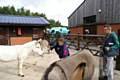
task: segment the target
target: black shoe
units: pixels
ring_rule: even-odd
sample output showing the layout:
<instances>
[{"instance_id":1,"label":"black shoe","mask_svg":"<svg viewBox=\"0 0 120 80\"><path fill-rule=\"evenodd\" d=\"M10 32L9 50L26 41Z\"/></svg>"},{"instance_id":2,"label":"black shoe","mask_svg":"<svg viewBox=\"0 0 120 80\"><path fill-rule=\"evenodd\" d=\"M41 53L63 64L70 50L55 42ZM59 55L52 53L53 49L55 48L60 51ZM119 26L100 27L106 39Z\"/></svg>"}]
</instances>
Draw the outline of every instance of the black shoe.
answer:
<instances>
[{"instance_id":1,"label":"black shoe","mask_svg":"<svg viewBox=\"0 0 120 80\"><path fill-rule=\"evenodd\" d=\"M106 76L101 76L103 77L99 77L99 80L108 80L108 77Z\"/></svg>"},{"instance_id":2,"label":"black shoe","mask_svg":"<svg viewBox=\"0 0 120 80\"><path fill-rule=\"evenodd\" d=\"M104 76L103 80L108 80L108 77L106 76Z\"/></svg>"}]
</instances>

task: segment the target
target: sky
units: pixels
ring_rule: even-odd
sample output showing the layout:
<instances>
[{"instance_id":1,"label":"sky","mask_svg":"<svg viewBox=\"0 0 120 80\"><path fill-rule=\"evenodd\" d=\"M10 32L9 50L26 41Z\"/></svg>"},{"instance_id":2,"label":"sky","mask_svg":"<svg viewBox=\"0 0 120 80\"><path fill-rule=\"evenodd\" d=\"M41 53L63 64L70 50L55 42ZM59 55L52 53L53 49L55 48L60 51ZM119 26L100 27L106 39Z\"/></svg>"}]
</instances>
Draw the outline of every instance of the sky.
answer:
<instances>
[{"instance_id":1,"label":"sky","mask_svg":"<svg viewBox=\"0 0 120 80\"><path fill-rule=\"evenodd\" d=\"M53 19L57 21L58 20L60 21L62 25L68 26L68 18L72 12L85 0L0 0L0 6L15 6L15 8L19 8L24 7L26 9L28 9L33 12L45 13L48 19Z\"/></svg>"}]
</instances>

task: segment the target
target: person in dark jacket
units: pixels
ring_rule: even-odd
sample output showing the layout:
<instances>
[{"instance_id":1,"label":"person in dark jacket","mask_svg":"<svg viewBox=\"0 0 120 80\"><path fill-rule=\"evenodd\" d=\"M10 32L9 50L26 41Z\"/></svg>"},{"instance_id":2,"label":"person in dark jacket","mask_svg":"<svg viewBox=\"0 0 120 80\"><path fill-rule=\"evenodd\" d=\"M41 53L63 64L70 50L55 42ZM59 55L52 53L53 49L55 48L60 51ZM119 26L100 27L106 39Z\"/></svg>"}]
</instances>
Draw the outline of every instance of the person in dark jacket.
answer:
<instances>
[{"instance_id":1,"label":"person in dark jacket","mask_svg":"<svg viewBox=\"0 0 120 80\"><path fill-rule=\"evenodd\" d=\"M58 54L59 58L64 58L70 55L69 52L67 45L64 39L65 38L60 38L62 37L56 39L56 44L50 49L55 49L56 53Z\"/></svg>"},{"instance_id":2,"label":"person in dark jacket","mask_svg":"<svg viewBox=\"0 0 120 80\"><path fill-rule=\"evenodd\" d=\"M112 30L112 29L110 25L106 25L104 28L106 34L105 39L103 45L103 53L104 51L103 58L103 65L104 79L107 80L115 80L113 79L113 75L114 65L113 66L114 59L113 58L118 55L114 54L118 52L116 51L119 50L119 41L117 36L114 31L113 33ZM119 55L119 52L118 53Z\"/></svg>"}]
</instances>

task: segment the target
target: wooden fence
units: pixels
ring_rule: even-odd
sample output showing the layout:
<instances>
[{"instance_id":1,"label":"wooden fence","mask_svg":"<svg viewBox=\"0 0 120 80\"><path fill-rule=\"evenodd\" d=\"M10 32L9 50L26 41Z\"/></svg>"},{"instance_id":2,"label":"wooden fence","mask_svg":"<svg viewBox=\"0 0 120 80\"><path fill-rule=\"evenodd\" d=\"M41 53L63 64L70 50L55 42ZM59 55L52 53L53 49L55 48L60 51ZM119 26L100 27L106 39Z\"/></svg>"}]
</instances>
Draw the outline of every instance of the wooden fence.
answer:
<instances>
[{"instance_id":1,"label":"wooden fence","mask_svg":"<svg viewBox=\"0 0 120 80\"><path fill-rule=\"evenodd\" d=\"M92 54L97 56L100 51L100 46L102 46L104 37L104 35L88 35L74 34L71 34L67 35L63 35L67 43L69 48L72 48L78 50L82 50L86 49L90 51ZM50 34L46 36L46 40L47 38L49 40L51 44L54 43L57 36L56 34Z\"/></svg>"}]
</instances>

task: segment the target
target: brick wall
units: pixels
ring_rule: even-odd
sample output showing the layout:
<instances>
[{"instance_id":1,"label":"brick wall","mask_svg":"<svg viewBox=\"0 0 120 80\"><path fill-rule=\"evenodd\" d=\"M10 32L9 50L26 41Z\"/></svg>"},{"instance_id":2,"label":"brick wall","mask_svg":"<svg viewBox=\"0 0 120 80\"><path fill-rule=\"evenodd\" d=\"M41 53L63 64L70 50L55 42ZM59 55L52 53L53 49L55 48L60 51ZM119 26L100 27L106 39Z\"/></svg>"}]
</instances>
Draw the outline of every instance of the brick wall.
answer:
<instances>
[{"instance_id":1,"label":"brick wall","mask_svg":"<svg viewBox=\"0 0 120 80\"><path fill-rule=\"evenodd\" d=\"M120 24L114 24L110 25L112 26L112 31L115 31L118 35L118 30L120 30Z\"/></svg>"},{"instance_id":2,"label":"brick wall","mask_svg":"<svg viewBox=\"0 0 120 80\"><path fill-rule=\"evenodd\" d=\"M70 30L71 34L77 34L78 33L83 34L83 27L71 27Z\"/></svg>"},{"instance_id":3,"label":"brick wall","mask_svg":"<svg viewBox=\"0 0 120 80\"><path fill-rule=\"evenodd\" d=\"M79 32L81 34L83 34L83 27L82 26L80 27L72 27L70 28L71 34L77 34ZM104 35L105 34L104 29L104 25L97 25L97 35ZM112 31L115 31L118 35L118 30L120 30L120 24L111 24L112 28Z\"/></svg>"},{"instance_id":4,"label":"brick wall","mask_svg":"<svg viewBox=\"0 0 120 80\"><path fill-rule=\"evenodd\" d=\"M105 34L104 29L104 25L98 25L97 28L97 33L98 35L102 35ZM120 30L120 24L111 24L112 30L113 31L117 32L115 33L118 34L118 30Z\"/></svg>"},{"instance_id":5,"label":"brick wall","mask_svg":"<svg viewBox=\"0 0 120 80\"><path fill-rule=\"evenodd\" d=\"M77 33L83 34L83 27L71 27L70 30L70 34L79 34ZM72 39L76 39L77 36L73 35L69 37Z\"/></svg>"},{"instance_id":6,"label":"brick wall","mask_svg":"<svg viewBox=\"0 0 120 80\"><path fill-rule=\"evenodd\" d=\"M32 41L32 37L10 37L10 44L12 45L16 45L23 44L27 42Z\"/></svg>"},{"instance_id":7,"label":"brick wall","mask_svg":"<svg viewBox=\"0 0 120 80\"><path fill-rule=\"evenodd\" d=\"M104 35L105 34L104 29L104 25L98 25L97 28L97 35Z\"/></svg>"}]
</instances>

